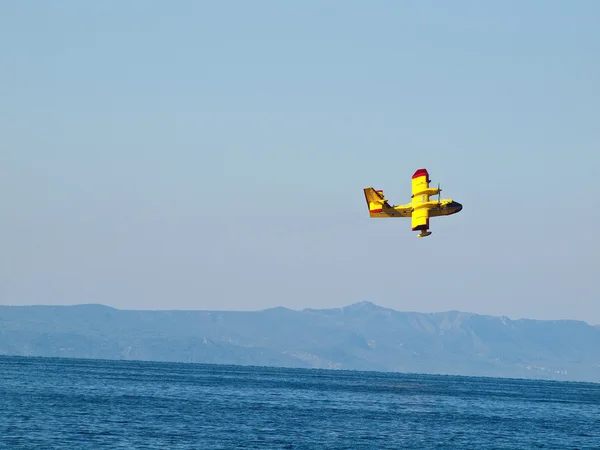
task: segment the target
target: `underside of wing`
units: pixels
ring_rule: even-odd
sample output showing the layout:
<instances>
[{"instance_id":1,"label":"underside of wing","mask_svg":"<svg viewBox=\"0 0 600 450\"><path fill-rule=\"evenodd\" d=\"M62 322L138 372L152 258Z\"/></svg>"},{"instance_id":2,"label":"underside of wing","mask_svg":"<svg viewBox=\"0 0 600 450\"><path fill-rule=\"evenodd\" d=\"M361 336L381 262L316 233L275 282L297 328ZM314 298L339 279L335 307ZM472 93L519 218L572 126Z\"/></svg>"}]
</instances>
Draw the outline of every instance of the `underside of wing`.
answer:
<instances>
[{"instance_id":1,"label":"underside of wing","mask_svg":"<svg viewBox=\"0 0 600 450\"><path fill-rule=\"evenodd\" d=\"M426 207L421 209L417 209L412 212L412 216L411 220L412 224L412 231L425 231L429 229L429 211Z\"/></svg>"}]
</instances>

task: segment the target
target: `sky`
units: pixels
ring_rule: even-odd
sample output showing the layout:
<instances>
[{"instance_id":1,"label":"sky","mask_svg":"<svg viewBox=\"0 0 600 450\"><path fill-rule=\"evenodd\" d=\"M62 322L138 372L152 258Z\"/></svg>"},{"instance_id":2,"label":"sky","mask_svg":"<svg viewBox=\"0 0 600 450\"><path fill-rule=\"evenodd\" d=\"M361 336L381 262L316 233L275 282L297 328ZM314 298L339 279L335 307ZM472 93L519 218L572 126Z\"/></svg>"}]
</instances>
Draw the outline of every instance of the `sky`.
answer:
<instances>
[{"instance_id":1,"label":"sky","mask_svg":"<svg viewBox=\"0 0 600 450\"><path fill-rule=\"evenodd\" d=\"M335 308L363 301L403 311L431 312L452 310L533 319L577 319L600 325L600 231L600 82L600 3L595 1L345 1L157 1L0 1L0 305L100 303L122 309L193 309L254 310L280 306L291 308ZM393 205L410 202L411 175L419 168L428 168L433 185L442 184L442 196L464 204L460 214L431 220L431 237L418 239L408 219L370 220L362 188L380 188Z\"/></svg>"}]
</instances>

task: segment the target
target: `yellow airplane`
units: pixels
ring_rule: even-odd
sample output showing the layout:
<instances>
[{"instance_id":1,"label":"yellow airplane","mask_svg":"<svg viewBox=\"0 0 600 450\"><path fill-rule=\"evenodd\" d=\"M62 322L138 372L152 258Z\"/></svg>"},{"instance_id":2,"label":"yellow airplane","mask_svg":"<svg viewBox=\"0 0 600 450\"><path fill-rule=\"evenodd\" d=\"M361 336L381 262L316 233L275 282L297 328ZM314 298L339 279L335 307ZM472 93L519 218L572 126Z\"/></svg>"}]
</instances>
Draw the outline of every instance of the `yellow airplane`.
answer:
<instances>
[{"instance_id":1,"label":"yellow airplane","mask_svg":"<svg viewBox=\"0 0 600 450\"><path fill-rule=\"evenodd\" d=\"M412 231L421 231L416 237L425 237L431 235L432 231L429 231L429 217L445 216L455 214L462 210L462 205L450 199L441 199L441 190L438 183L438 188L429 188L430 181L428 171L423 168L415 171L412 177L412 190L411 203L397 206L390 205L384 196L382 190L376 190L372 187L364 188L364 192L371 218L378 218L411 217L412 221ZM438 196L438 200L430 200L430 196L434 196Z\"/></svg>"}]
</instances>

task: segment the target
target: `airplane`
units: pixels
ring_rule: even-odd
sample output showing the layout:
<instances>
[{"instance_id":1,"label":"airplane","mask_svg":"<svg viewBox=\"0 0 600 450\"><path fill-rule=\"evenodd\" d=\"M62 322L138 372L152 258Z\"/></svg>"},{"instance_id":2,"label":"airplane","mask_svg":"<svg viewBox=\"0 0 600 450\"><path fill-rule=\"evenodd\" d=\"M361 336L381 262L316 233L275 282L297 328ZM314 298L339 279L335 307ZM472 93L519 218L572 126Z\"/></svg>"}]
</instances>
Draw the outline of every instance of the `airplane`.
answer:
<instances>
[{"instance_id":1,"label":"airplane","mask_svg":"<svg viewBox=\"0 0 600 450\"><path fill-rule=\"evenodd\" d=\"M412 221L412 231L420 231L417 237L421 238L433 234L429 229L429 218L433 217L453 215L461 211L463 207L461 204L451 199L441 199L441 190L438 183L438 188L429 188L430 180L428 171L424 168L416 170L412 177L412 188L411 203L400 205L390 205L383 194L383 190L376 190L372 187L364 188L364 192L369 210L369 214L371 218L390 218L401 217L406 218L410 217ZM434 196L438 196L438 200L430 200L430 196Z\"/></svg>"}]
</instances>

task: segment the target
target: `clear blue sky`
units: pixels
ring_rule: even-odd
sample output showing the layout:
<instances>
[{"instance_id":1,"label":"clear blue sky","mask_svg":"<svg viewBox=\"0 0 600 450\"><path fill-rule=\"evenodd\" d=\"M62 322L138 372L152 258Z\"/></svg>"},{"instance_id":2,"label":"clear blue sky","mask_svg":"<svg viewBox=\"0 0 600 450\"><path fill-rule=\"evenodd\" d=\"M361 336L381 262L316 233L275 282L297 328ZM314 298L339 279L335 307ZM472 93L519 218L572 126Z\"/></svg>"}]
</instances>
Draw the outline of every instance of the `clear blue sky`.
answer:
<instances>
[{"instance_id":1,"label":"clear blue sky","mask_svg":"<svg viewBox=\"0 0 600 450\"><path fill-rule=\"evenodd\" d=\"M592 1L403 1L217 1L85 1L0 2L0 304L61 304L98 303L132 309L259 309L281 305L295 309L342 306L364 300L399 310L440 311L455 309L477 313L546 319L572 318L600 324L600 212L600 2ZM440 181L445 195L465 205L460 215L432 220L432 237L417 240L408 220L369 220L362 188L372 185L383 190L393 204L409 202L411 174L426 166L435 185Z\"/></svg>"}]
</instances>

